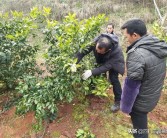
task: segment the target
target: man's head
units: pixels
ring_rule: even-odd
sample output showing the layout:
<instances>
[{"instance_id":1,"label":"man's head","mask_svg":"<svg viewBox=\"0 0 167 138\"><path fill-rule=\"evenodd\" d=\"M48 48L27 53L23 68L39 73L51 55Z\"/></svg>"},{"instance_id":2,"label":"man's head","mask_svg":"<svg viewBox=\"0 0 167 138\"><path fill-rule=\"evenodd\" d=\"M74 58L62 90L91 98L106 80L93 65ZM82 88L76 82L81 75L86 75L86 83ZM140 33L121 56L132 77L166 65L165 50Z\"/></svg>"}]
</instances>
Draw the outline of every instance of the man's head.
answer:
<instances>
[{"instance_id":1,"label":"man's head","mask_svg":"<svg viewBox=\"0 0 167 138\"><path fill-rule=\"evenodd\" d=\"M120 28L123 30L123 33L125 37L129 43L130 44L131 44L137 40L141 37L147 34L147 29L145 23L140 19L132 19L128 21Z\"/></svg>"},{"instance_id":2,"label":"man's head","mask_svg":"<svg viewBox=\"0 0 167 138\"><path fill-rule=\"evenodd\" d=\"M114 25L115 24L111 23L107 25L107 33L108 33L112 34L114 30Z\"/></svg>"},{"instance_id":3,"label":"man's head","mask_svg":"<svg viewBox=\"0 0 167 138\"><path fill-rule=\"evenodd\" d=\"M97 41L96 48L97 53L102 54L104 54L110 50L111 50L111 48L112 44L110 39L106 37L102 37Z\"/></svg>"}]
</instances>

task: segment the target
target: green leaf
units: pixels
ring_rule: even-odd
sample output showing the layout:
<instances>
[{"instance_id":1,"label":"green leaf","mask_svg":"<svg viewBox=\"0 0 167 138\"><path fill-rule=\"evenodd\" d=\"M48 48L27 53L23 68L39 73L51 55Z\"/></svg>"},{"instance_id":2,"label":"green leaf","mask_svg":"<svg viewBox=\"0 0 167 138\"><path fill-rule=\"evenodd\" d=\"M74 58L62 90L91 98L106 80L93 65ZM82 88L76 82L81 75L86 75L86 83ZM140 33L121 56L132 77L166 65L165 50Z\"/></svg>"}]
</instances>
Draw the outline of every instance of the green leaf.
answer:
<instances>
[{"instance_id":1,"label":"green leaf","mask_svg":"<svg viewBox=\"0 0 167 138\"><path fill-rule=\"evenodd\" d=\"M6 35L6 38L13 40L15 40L15 37L12 35Z\"/></svg>"}]
</instances>

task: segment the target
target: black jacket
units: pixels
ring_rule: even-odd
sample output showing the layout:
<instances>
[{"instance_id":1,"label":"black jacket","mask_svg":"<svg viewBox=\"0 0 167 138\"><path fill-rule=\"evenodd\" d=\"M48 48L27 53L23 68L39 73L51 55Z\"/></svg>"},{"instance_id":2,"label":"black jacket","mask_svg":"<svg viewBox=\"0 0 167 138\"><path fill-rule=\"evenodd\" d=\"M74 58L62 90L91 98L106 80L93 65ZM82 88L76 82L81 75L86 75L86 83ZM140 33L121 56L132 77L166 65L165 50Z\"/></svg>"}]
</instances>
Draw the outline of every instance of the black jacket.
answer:
<instances>
[{"instance_id":1,"label":"black jacket","mask_svg":"<svg viewBox=\"0 0 167 138\"><path fill-rule=\"evenodd\" d=\"M105 73L105 72L110 70L112 69L116 71L122 75L124 74L124 70L125 66L124 63L124 59L121 47L119 46L118 37L114 34L102 33L104 34L102 34L96 38L95 39L91 46L89 46L84 50L82 52L78 52L76 55L76 56L78 59L77 63L79 63L83 57L92 51L93 51L94 55L96 59L96 62L102 66L96 68L92 70L92 74L95 75L100 75L101 73ZM107 37L111 40L112 44L111 46L111 50L110 50L106 53L105 54L101 54L97 53L96 48L97 41L102 37Z\"/></svg>"},{"instance_id":2,"label":"black jacket","mask_svg":"<svg viewBox=\"0 0 167 138\"><path fill-rule=\"evenodd\" d=\"M129 47L127 53L127 77L133 80L137 80L141 81L141 84L138 95L133 106L133 108L139 111L148 112L152 111L157 104L161 94L161 92L166 74L166 66L167 48L167 44L163 41L161 41L154 36L150 35L145 35Z\"/></svg>"}]
</instances>

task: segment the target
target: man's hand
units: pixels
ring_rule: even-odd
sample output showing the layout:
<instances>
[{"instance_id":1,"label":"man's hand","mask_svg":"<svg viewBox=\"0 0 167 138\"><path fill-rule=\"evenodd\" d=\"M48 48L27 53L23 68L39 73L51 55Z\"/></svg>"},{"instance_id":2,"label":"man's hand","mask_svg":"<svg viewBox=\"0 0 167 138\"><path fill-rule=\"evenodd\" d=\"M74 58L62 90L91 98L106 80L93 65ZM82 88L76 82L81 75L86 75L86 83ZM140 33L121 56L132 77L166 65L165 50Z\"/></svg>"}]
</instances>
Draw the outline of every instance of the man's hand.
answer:
<instances>
[{"instance_id":1,"label":"man's hand","mask_svg":"<svg viewBox=\"0 0 167 138\"><path fill-rule=\"evenodd\" d=\"M85 80L92 76L92 71L90 70L86 70L82 75L82 79Z\"/></svg>"}]
</instances>

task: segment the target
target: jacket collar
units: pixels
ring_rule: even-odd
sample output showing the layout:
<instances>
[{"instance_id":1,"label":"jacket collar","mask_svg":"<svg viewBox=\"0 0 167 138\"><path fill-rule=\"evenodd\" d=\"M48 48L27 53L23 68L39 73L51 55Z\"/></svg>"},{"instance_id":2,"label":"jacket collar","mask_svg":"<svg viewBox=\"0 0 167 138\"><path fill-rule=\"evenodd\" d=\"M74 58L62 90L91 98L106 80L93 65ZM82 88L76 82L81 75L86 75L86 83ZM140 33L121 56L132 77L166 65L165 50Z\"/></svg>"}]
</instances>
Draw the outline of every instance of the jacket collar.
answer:
<instances>
[{"instance_id":1,"label":"jacket collar","mask_svg":"<svg viewBox=\"0 0 167 138\"><path fill-rule=\"evenodd\" d=\"M132 47L134 49L139 46L135 44L145 37L148 36L147 34L143 36L134 42L129 46L127 48L126 53L128 53L131 49L132 51Z\"/></svg>"}]
</instances>

